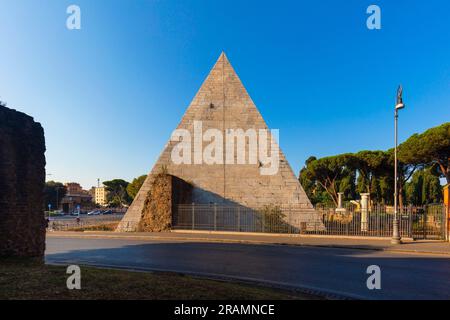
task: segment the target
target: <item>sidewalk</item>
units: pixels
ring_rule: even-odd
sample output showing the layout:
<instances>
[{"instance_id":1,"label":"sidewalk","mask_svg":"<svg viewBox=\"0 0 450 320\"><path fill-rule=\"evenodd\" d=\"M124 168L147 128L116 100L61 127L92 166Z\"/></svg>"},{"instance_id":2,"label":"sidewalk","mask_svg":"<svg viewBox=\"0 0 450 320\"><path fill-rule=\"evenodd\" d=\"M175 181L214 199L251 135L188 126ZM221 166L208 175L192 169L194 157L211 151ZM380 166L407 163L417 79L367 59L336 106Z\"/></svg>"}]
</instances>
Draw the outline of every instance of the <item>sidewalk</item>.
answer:
<instances>
[{"instance_id":1,"label":"sidewalk","mask_svg":"<svg viewBox=\"0 0 450 320\"><path fill-rule=\"evenodd\" d=\"M260 234L239 233L201 232L178 231L157 233L129 233L107 232L75 232L55 231L46 233L48 237L88 238L113 239L176 241L189 241L260 244L269 245L290 245L320 247L383 251L401 253L418 253L425 254L450 255L450 243L442 241L426 240L419 241L405 240L402 245L394 245L390 244L390 240L385 238L348 238L325 236L313 236Z\"/></svg>"}]
</instances>

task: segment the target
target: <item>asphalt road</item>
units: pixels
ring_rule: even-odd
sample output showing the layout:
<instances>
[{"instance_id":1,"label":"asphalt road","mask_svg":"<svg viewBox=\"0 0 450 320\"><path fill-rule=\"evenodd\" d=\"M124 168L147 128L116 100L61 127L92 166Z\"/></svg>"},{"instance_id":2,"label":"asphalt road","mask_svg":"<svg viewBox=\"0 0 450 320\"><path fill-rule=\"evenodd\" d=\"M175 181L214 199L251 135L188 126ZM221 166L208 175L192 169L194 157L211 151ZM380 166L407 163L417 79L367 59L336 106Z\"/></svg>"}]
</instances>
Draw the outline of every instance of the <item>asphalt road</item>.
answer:
<instances>
[{"instance_id":1,"label":"asphalt road","mask_svg":"<svg viewBox=\"0 0 450 320\"><path fill-rule=\"evenodd\" d=\"M48 237L47 241L46 262L51 263L79 264L122 267L143 270L161 270L200 274L210 276L229 277L296 287L306 288L359 298L372 299L450 299L450 258L436 255L401 254L364 250L266 245L236 244L169 241L143 241L123 239L93 239ZM381 269L381 290L369 290L365 284L369 275L365 272L370 265L378 265Z\"/></svg>"}]
</instances>

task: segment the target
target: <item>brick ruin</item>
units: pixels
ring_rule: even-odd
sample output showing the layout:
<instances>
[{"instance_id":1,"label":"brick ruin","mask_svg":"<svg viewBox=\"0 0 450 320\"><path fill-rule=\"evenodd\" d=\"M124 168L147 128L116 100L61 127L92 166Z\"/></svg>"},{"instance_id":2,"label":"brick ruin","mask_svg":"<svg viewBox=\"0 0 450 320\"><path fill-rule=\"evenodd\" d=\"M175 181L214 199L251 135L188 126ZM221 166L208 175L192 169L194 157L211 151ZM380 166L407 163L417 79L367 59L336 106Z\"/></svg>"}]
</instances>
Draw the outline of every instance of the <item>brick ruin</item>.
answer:
<instances>
[{"instance_id":1,"label":"brick ruin","mask_svg":"<svg viewBox=\"0 0 450 320\"><path fill-rule=\"evenodd\" d=\"M43 257L45 248L45 220L43 204L43 192L45 184L45 146L44 131L41 125L33 120L33 118L25 114L0 105L0 256L39 257Z\"/></svg>"},{"instance_id":2,"label":"brick ruin","mask_svg":"<svg viewBox=\"0 0 450 320\"><path fill-rule=\"evenodd\" d=\"M170 230L172 226L172 216L173 208L178 204L187 204L192 202L192 185L183 180L171 175L160 173L155 176L150 186L150 190L148 191L137 230L141 232L158 232Z\"/></svg>"}]
</instances>

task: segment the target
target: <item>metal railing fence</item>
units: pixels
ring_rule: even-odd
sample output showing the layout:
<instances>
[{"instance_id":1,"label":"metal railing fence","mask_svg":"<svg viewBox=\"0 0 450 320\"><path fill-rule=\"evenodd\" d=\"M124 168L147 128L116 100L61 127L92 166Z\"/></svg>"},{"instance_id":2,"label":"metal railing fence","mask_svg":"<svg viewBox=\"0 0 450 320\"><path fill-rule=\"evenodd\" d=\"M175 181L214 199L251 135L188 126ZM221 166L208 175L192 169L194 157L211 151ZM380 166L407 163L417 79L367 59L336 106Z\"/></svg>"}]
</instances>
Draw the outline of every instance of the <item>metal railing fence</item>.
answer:
<instances>
[{"instance_id":1,"label":"metal railing fence","mask_svg":"<svg viewBox=\"0 0 450 320\"><path fill-rule=\"evenodd\" d=\"M223 231L274 233L351 236L386 237L392 236L393 220L393 208L385 205L375 205L365 210L350 204L343 208L337 208L317 205L315 209L308 209L285 205L265 207L258 210L238 205L196 204L183 204L176 207L173 216L173 229ZM446 221L446 210L444 205L437 204L418 207L409 206L402 208L399 212L399 224L401 236L418 239L445 239Z\"/></svg>"},{"instance_id":2,"label":"metal railing fence","mask_svg":"<svg viewBox=\"0 0 450 320\"><path fill-rule=\"evenodd\" d=\"M97 216L91 217L81 216L79 220L74 217L63 219L51 219L48 223L47 230L54 231L65 231L90 227L106 225L115 223L119 223L123 217L123 215L110 215L106 216Z\"/></svg>"}]
</instances>

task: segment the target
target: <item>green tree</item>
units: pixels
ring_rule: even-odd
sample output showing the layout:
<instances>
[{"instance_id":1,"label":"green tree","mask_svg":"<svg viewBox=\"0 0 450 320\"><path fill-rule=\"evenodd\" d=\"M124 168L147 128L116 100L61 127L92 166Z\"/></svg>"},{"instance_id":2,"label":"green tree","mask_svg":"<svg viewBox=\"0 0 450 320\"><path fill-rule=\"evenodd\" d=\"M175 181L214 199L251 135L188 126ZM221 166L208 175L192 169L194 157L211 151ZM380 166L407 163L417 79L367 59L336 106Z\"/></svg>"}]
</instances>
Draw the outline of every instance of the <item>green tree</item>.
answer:
<instances>
[{"instance_id":1,"label":"green tree","mask_svg":"<svg viewBox=\"0 0 450 320\"><path fill-rule=\"evenodd\" d=\"M370 194L372 200L379 202L382 202L381 192L378 180L388 173L390 168L389 163L389 154L383 151L360 151L354 155L353 162L350 164L358 171L357 188L358 193L366 192Z\"/></svg>"},{"instance_id":2,"label":"green tree","mask_svg":"<svg viewBox=\"0 0 450 320\"><path fill-rule=\"evenodd\" d=\"M109 205L115 207L124 207L122 206L127 205L132 201L128 195L127 190L128 182L122 179L113 179L115 180L107 181L103 182L107 192L107 200Z\"/></svg>"},{"instance_id":3,"label":"green tree","mask_svg":"<svg viewBox=\"0 0 450 320\"><path fill-rule=\"evenodd\" d=\"M351 196L355 191L355 178L354 171L349 164L353 161L353 154L343 154L339 155L317 159L310 158L300 175L301 181L310 183L323 189L331 199L336 206L338 202L338 192L343 192L346 197Z\"/></svg>"},{"instance_id":4,"label":"green tree","mask_svg":"<svg viewBox=\"0 0 450 320\"><path fill-rule=\"evenodd\" d=\"M414 134L412 136L399 146L399 151L398 155L401 162L411 164L416 164L429 165L436 164L438 167L439 175L447 179L447 183L450 183L450 121L439 126L427 130L421 134Z\"/></svg>"},{"instance_id":5,"label":"green tree","mask_svg":"<svg viewBox=\"0 0 450 320\"><path fill-rule=\"evenodd\" d=\"M394 182L394 148L386 151L362 151L355 154L346 154L318 159L311 157L307 160L305 167L300 171L299 180L313 203L325 202L327 199L337 203L337 192L344 192L345 197L354 197L355 192L359 193L368 192L374 201L389 204L393 204ZM430 129L421 134L415 134L399 146L398 155L398 183L399 205L403 208L405 197L416 204L422 204L441 201L441 188L438 177L445 177L450 184L450 123L444 123L443 125ZM417 170L422 172L412 179ZM430 168L429 172L421 170L425 168Z\"/></svg>"},{"instance_id":6,"label":"green tree","mask_svg":"<svg viewBox=\"0 0 450 320\"><path fill-rule=\"evenodd\" d=\"M299 181L308 197L313 205L318 204L316 203L330 204L333 202L331 198L328 194L316 181L310 179L313 179L308 171L308 165L313 161L318 159L312 156L306 160L305 165L301 170L299 176Z\"/></svg>"},{"instance_id":7,"label":"green tree","mask_svg":"<svg viewBox=\"0 0 450 320\"><path fill-rule=\"evenodd\" d=\"M437 203L442 201L442 190L438 176L439 174L434 166L429 168L419 170L415 172L410 180L406 185L406 197L409 204L416 205L423 205L431 203Z\"/></svg>"},{"instance_id":8,"label":"green tree","mask_svg":"<svg viewBox=\"0 0 450 320\"><path fill-rule=\"evenodd\" d=\"M51 209L56 210L59 208L57 206L61 203L61 199L66 195L67 189L62 183L53 181L49 181L45 183L44 192L44 206L47 210L49 204L51 205Z\"/></svg>"},{"instance_id":9,"label":"green tree","mask_svg":"<svg viewBox=\"0 0 450 320\"><path fill-rule=\"evenodd\" d=\"M370 193L371 197L372 200L377 203L381 203L384 202L384 199L382 198L380 185L379 184L379 177L377 176L373 176L371 179Z\"/></svg>"},{"instance_id":10,"label":"green tree","mask_svg":"<svg viewBox=\"0 0 450 320\"><path fill-rule=\"evenodd\" d=\"M399 207L402 208L405 204L404 200L406 195L405 188L406 183L410 180L414 173L419 169L423 168L424 166L421 161L416 160L412 161L407 161L398 157L398 199ZM392 177L393 182L394 180L394 149L388 149L389 159L389 164L392 168L391 171Z\"/></svg>"},{"instance_id":11,"label":"green tree","mask_svg":"<svg viewBox=\"0 0 450 320\"><path fill-rule=\"evenodd\" d=\"M378 183L381 201L380 202L384 204L391 205L393 204L394 194L394 178L392 172L391 174L385 175L381 177L378 179Z\"/></svg>"},{"instance_id":12,"label":"green tree","mask_svg":"<svg viewBox=\"0 0 450 320\"><path fill-rule=\"evenodd\" d=\"M147 175L142 175L132 180L134 181L132 181L127 187L126 190L130 198L130 199L134 200L135 197L139 191L144 182L147 177Z\"/></svg>"},{"instance_id":13,"label":"green tree","mask_svg":"<svg viewBox=\"0 0 450 320\"><path fill-rule=\"evenodd\" d=\"M424 181L424 188L422 194L422 203L424 204L437 203L441 203L443 200L443 194L442 187L440 183L439 179L437 176L429 174L425 176Z\"/></svg>"},{"instance_id":14,"label":"green tree","mask_svg":"<svg viewBox=\"0 0 450 320\"><path fill-rule=\"evenodd\" d=\"M352 170L350 166L348 166L342 178L340 179L338 187L339 191L344 193L343 197L345 198L343 199L355 199L356 195L356 187L355 183L356 179L356 171Z\"/></svg>"}]
</instances>

